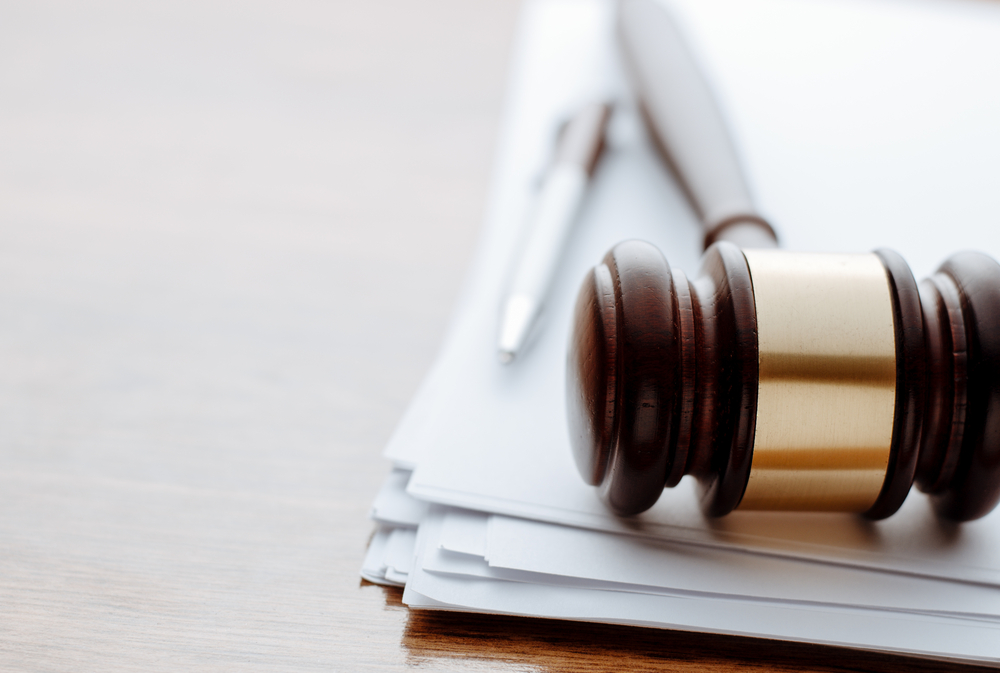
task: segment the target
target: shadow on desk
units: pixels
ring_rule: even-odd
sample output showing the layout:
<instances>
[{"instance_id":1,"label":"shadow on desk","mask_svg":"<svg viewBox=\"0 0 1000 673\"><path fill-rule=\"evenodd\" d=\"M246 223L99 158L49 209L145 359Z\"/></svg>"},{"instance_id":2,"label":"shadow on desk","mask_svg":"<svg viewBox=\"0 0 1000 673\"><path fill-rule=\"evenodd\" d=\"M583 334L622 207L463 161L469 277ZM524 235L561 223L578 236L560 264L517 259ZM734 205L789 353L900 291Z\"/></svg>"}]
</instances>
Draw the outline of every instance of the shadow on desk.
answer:
<instances>
[{"instance_id":1,"label":"shadow on desk","mask_svg":"<svg viewBox=\"0 0 1000 673\"><path fill-rule=\"evenodd\" d=\"M420 666L444 659L477 661L551 673L562 673L621 670L636 671L670 670L675 671L853 671L927 673L988 671L994 669L932 661L831 647L731 636L532 618L418 610L410 610L401 643L412 665ZM387 609L407 609L401 602L402 590L383 587Z\"/></svg>"}]
</instances>

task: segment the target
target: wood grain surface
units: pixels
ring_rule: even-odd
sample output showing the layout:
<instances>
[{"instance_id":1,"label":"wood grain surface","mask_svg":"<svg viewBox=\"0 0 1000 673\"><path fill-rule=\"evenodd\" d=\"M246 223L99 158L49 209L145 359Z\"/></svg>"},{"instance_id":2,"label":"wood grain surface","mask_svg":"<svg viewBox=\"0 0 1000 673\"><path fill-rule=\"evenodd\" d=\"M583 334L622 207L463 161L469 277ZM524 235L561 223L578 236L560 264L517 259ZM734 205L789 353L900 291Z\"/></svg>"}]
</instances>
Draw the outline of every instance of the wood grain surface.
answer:
<instances>
[{"instance_id":1,"label":"wood grain surface","mask_svg":"<svg viewBox=\"0 0 1000 673\"><path fill-rule=\"evenodd\" d=\"M362 583L357 574L369 535L368 507L388 467L380 451L434 356L474 242L484 201L517 6L512 0L226 2L215 0L132 3L122 0L44 1L0 5L0 669L5 671L354 670L945 670L948 666L834 649L620 627L452 614L410 613L397 592Z\"/></svg>"}]
</instances>

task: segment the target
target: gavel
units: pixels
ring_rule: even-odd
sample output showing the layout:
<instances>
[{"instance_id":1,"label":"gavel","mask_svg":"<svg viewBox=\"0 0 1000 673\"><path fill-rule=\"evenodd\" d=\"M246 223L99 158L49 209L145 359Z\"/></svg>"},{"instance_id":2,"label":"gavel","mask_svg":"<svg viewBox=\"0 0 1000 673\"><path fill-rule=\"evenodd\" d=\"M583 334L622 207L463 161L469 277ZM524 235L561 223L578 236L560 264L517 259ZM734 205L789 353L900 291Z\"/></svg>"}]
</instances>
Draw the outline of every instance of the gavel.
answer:
<instances>
[{"instance_id":1,"label":"gavel","mask_svg":"<svg viewBox=\"0 0 1000 673\"><path fill-rule=\"evenodd\" d=\"M653 506L662 491L690 473L700 482L703 511L717 517L735 510L817 510L859 512L879 520L898 510L914 481L931 496L936 510L946 518L962 521L984 516L1000 501L1000 264L982 253L955 254L918 286L904 259L888 249L869 254L815 254L741 248L723 239L705 251L699 273L690 280L650 244L632 240L615 246L587 276L578 296L568 363L568 407L571 442L581 475L617 514L632 515Z\"/></svg>"},{"instance_id":2,"label":"gavel","mask_svg":"<svg viewBox=\"0 0 1000 673\"><path fill-rule=\"evenodd\" d=\"M877 520L897 512L915 481L943 518L964 522L988 514L1000 499L1000 263L975 251L955 254L919 286L903 258L887 248L866 254L799 253L777 250L774 230L756 211L717 106L671 17L659 2L627 0L620 5L619 27L626 59L653 135L704 224L706 248L698 273L690 279L651 244L631 240L619 244L585 277L577 300L567 366L567 406L571 445L579 472L615 514L630 515L644 511L686 474L698 479L703 512L718 517L736 510L852 511Z\"/></svg>"}]
</instances>

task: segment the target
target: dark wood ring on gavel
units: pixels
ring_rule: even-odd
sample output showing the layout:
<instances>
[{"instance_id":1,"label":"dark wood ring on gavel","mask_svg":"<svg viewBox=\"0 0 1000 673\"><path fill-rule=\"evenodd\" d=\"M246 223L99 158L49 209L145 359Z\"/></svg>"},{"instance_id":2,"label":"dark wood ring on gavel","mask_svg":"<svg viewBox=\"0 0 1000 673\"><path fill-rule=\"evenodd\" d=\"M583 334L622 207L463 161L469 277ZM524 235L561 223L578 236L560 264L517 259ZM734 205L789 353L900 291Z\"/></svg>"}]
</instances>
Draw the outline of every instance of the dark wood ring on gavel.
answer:
<instances>
[{"instance_id":1,"label":"dark wood ring on gavel","mask_svg":"<svg viewBox=\"0 0 1000 673\"><path fill-rule=\"evenodd\" d=\"M703 511L714 517L737 509L850 511L880 520L900 508L914 480L941 516L962 522L990 513L1000 498L1000 264L984 254L967 252L954 255L918 286L903 258L888 249L861 255L795 253L775 250L743 250L723 240L706 250L698 276L689 280L648 243L630 240L613 248L585 280L578 297L567 371L568 415L573 452L581 474L616 514L632 515L651 507L662 492L690 474L699 481Z\"/></svg>"}]
</instances>

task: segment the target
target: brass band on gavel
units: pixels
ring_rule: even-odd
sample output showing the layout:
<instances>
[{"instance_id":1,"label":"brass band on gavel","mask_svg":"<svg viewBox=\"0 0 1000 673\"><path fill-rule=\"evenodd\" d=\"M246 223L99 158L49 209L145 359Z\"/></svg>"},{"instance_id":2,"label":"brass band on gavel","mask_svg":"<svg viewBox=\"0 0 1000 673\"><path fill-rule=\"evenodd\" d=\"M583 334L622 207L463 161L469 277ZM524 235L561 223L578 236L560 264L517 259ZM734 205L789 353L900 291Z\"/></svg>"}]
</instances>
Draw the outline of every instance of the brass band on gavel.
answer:
<instances>
[{"instance_id":1,"label":"brass band on gavel","mask_svg":"<svg viewBox=\"0 0 1000 673\"><path fill-rule=\"evenodd\" d=\"M753 285L757 324L759 373L756 422L750 475L739 509L865 511L875 503L884 482L890 454L895 405L896 361L891 291L884 266L876 255L801 254L774 250L744 251Z\"/></svg>"},{"instance_id":2,"label":"brass band on gavel","mask_svg":"<svg viewBox=\"0 0 1000 673\"><path fill-rule=\"evenodd\" d=\"M904 261L890 250L869 254L814 254L767 250L742 250L724 241L707 249L699 274L692 279L670 266L654 246L632 240L615 247L587 277L579 294L568 364L568 405L571 441L580 473L617 514L634 514L650 507L664 489L690 474L700 482L703 508L711 516L723 515L735 509L841 511L882 518L898 510L914 481L930 495L939 514L958 521L976 518L992 510L1000 496L1000 265L985 255L967 252L953 257L919 287Z\"/></svg>"}]
</instances>

